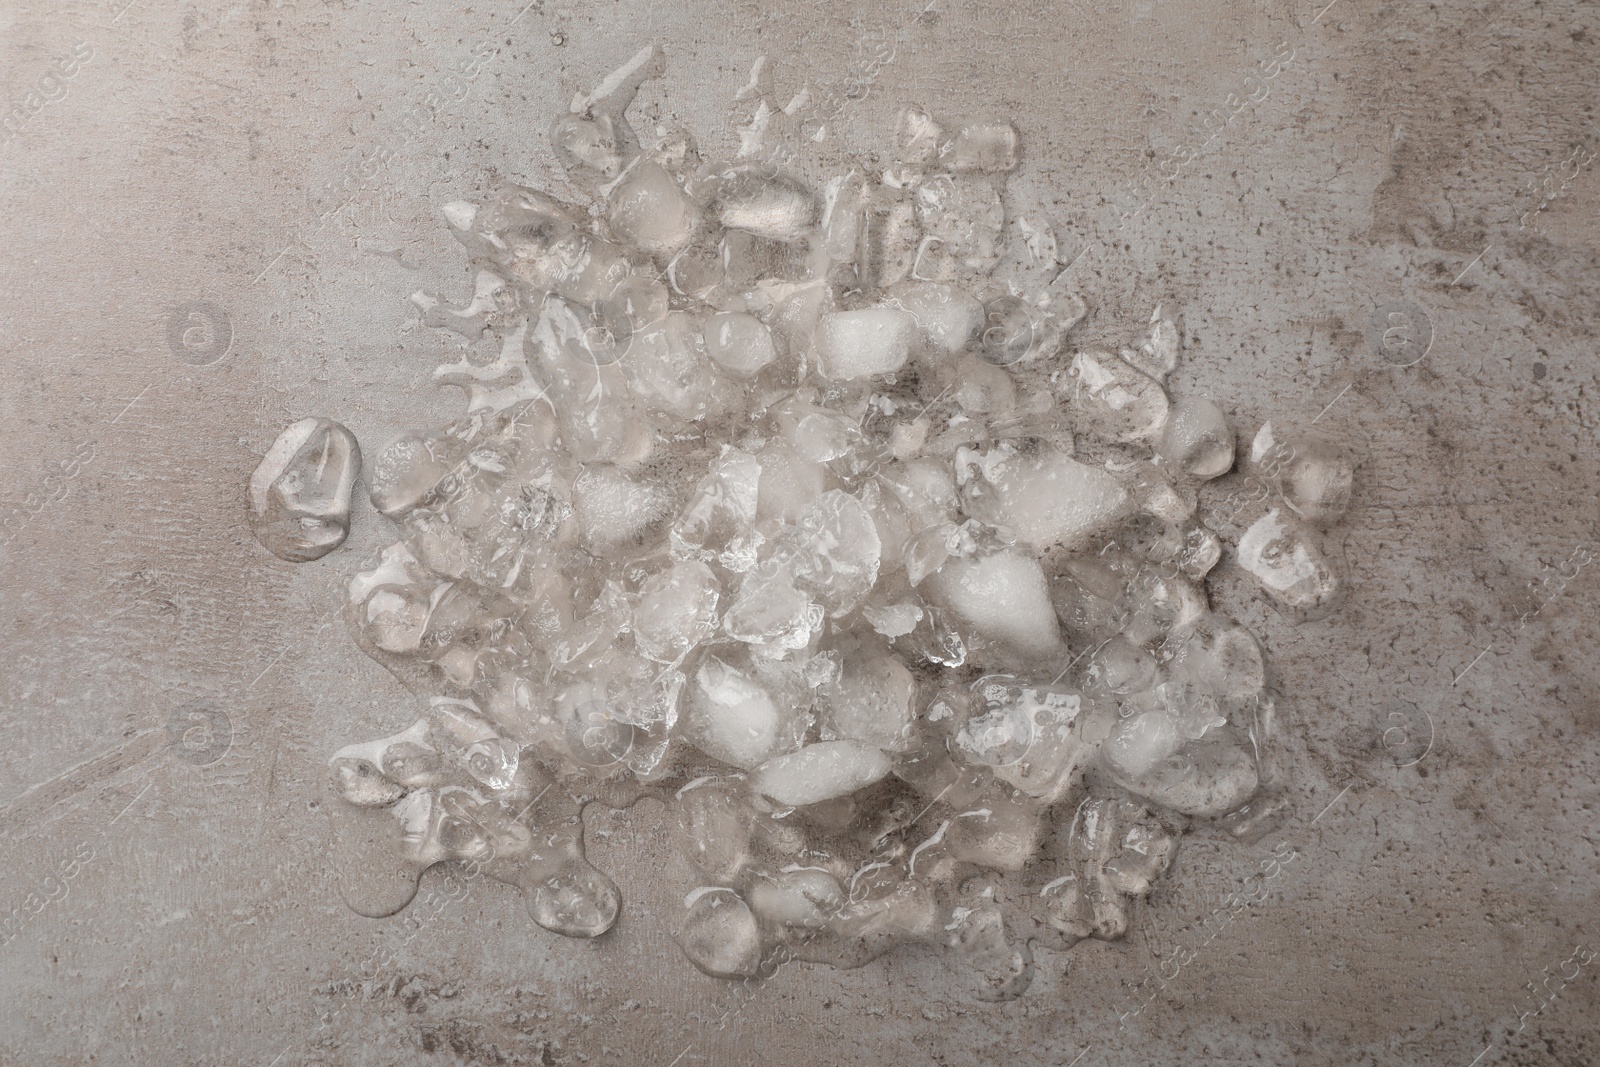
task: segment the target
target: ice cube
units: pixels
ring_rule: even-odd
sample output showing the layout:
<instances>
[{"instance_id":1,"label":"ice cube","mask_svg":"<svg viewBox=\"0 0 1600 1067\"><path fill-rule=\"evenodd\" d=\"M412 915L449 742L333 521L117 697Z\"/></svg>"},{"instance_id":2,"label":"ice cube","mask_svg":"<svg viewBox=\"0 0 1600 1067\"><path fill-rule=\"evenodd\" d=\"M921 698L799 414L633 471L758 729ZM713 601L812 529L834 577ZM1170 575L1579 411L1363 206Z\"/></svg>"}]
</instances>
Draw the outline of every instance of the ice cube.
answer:
<instances>
[{"instance_id":1,"label":"ice cube","mask_svg":"<svg viewBox=\"0 0 1600 1067\"><path fill-rule=\"evenodd\" d=\"M1016 391L1014 379L1005 370L988 362L976 355L968 354L960 357L949 371L954 383L952 398L963 411L974 414L994 416L1010 412L1016 406Z\"/></svg>"},{"instance_id":2,"label":"ice cube","mask_svg":"<svg viewBox=\"0 0 1600 1067\"><path fill-rule=\"evenodd\" d=\"M767 922L810 930L818 930L826 926L846 905L847 898L838 880L826 870L816 867L786 868L771 879L753 882L748 893L748 906Z\"/></svg>"},{"instance_id":3,"label":"ice cube","mask_svg":"<svg viewBox=\"0 0 1600 1067\"><path fill-rule=\"evenodd\" d=\"M1015 126L1008 122L968 121L958 123L941 132L938 142L935 161L938 166L956 173L977 172L999 173L1014 170L1019 162L1020 139Z\"/></svg>"},{"instance_id":4,"label":"ice cube","mask_svg":"<svg viewBox=\"0 0 1600 1067\"><path fill-rule=\"evenodd\" d=\"M965 512L983 522L1010 530L1018 539L1040 551L1058 543L1070 549L1082 548L1117 525L1132 509L1127 492L1112 475L1082 463L1046 445L1023 452L1008 445L980 454L971 454L961 498Z\"/></svg>"},{"instance_id":5,"label":"ice cube","mask_svg":"<svg viewBox=\"0 0 1600 1067\"><path fill-rule=\"evenodd\" d=\"M416 507L464 460L469 447L460 439L449 435L437 434L426 437L406 432L380 450L368 476L369 495L375 507L388 518L397 519Z\"/></svg>"},{"instance_id":6,"label":"ice cube","mask_svg":"<svg viewBox=\"0 0 1600 1067\"><path fill-rule=\"evenodd\" d=\"M688 420L699 420L731 407L735 397L732 387L721 379L709 361L705 340L694 317L686 312L670 312L655 326L633 335L620 364L625 372L631 389L651 408Z\"/></svg>"},{"instance_id":7,"label":"ice cube","mask_svg":"<svg viewBox=\"0 0 1600 1067\"><path fill-rule=\"evenodd\" d=\"M620 912L620 893L610 878L578 856L572 856L559 870L525 889L527 910L536 923L546 929L564 936L578 938L597 938L613 926Z\"/></svg>"},{"instance_id":8,"label":"ice cube","mask_svg":"<svg viewBox=\"0 0 1600 1067\"><path fill-rule=\"evenodd\" d=\"M1025 361L1053 355L1059 348L1062 330L1053 317L1046 314L1041 308L1008 294L991 299L984 305L982 334L978 351L984 360L997 366L1008 366Z\"/></svg>"},{"instance_id":9,"label":"ice cube","mask_svg":"<svg viewBox=\"0 0 1600 1067\"><path fill-rule=\"evenodd\" d=\"M1221 409L1211 401L1199 398L1182 398L1171 408L1156 447L1163 458L1184 476L1198 480L1209 480L1225 474L1233 466L1235 450L1234 436Z\"/></svg>"},{"instance_id":10,"label":"ice cube","mask_svg":"<svg viewBox=\"0 0 1600 1067\"><path fill-rule=\"evenodd\" d=\"M666 540L668 526L676 511L677 502L666 488L653 482L636 479L609 465L589 465L583 471L572 485L572 505L581 529L584 544L593 554L610 559L630 559L646 555Z\"/></svg>"},{"instance_id":11,"label":"ice cube","mask_svg":"<svg viewBox=\"0 0 1600 1067\"><path fill-rule=\"evenodd\" d=\"M889 652L867 646L846 655L838 679L823 689L822 724L833 738L861 741L889 752L905 751L914 745L913 731L915 682L911 673L900 660Z\"/></svg>"},{"instance_id":12,"label":"ice cube","mask_svg":"<svg viewBox=\"0 0 1600 1067\"><path fill-rule=\"evenodd\" d=\"M846 795L880 780L889 773L891 765L888 757L874 746L855 741L840 740L814 743L795 752L770 759L754 770L749 781L752 789L784 805L804 806Z\"/></svg>"},{"instance_id":13,"label":"ice cube","mask_svg":"<svg viewBox=\"0 0 1600 1067\"><path fill-rule=\"evenodd\" d=\"M895 372L907 362L915 335L916 323L911 315L897 308L879 307L852 311L833 312L822 317L816 335L816 349L819 371L827 378L838 381L873 377Z\"/></svg>"},{"instance_id":14,"label":"ice cube","mask_svg":"<svg viewBox=\"0 0 1600 1067\"><path fill-rule=\"evenodd\" d=\"M1014 552L1003 552L976 559L950 559L939 571L925 580L927 595L940 606L946 608L989 642L1012 654L1031 659L1048 658L1061 650L1058 622L1048 594L1044 573L1037 559Z\"/></svg>"},{"instance_id":15,"label":"ice cube","mask_svg":"<svg viewBox=\"0 0 1600 1067\"><path fill-rule=\"evenodd\" d=\"M725 227L780 241L797 241L804 237L816 218L816 205L809 188L789 175L770 175L757 168L734 170L722 178L716 194L716 208L719 220Z\"/></svg>"},{"instance_id":16,"label":"ice cube","mask_svg":"<svg viewBox=\"0 0 1600 1067\"><path fill-rule=\"evenodd\" d=\"M907 196L879 191L863 216L859 272L863 286L871 287L890 286L906 278L914 265L922 237L917 221L915 203Z\"/></svg>"},{"instance_id":17,"label":"ice cube","mask_svg":"<svg viewBox=\"0 0 1600 1067\"><path fill-rule=\"evenodd\" d=\"M1084 706L1082 695L1069 687L1052 684L1034 684L1010 675L988 675L972 683L977 706L952 739L952 752L974 765L988 766L998 779L1047 804L1060 800L1080 779L1095 750L1083 740L1079 725Z\"/></svg>"},{"instance_id":18,"label":"ice cube","mask_svg":"<svg viewBox=\"0 0 1600 1067\"><path fill-rule=\"evenodd\" d=\"M984 179L947 175L939 175L920 183L915 194L917 218L924 237L913 276L941 280L961 273L986 274L998 263L1005 219L1003 203L991 183Z\"/></svg>"},{"instance_id":19,"label":"ice cube","mask_svg":"<svg viewBox=\"0 0 1600 1067\"><path fill-rule=\"evenodd\" d=\"M766 325L752 315L740 312L713 315L706 321L703 334L708 356L724 370L744 378L752 377L777 358L776 348L770 331Z\"/></svg>"},{"instance_id":20,"label":"ice cube","mask_svg":"<svg viewBox=\"0 0 1600 1067\"><path fill-rule=\"evenodd\" d=\"M1114 780L1126 788L1156 804L1186 815L1211 818L1226 814L1248 801L1259 785L1256 764L1250 752L1225 729L1212 730L1201 740L1184 741L1174 725L1151 732L1146 721L1160 712L1150 712L1124 722L1102 750L1112 757L1104 764Z\"/></svg>"},{"instance_id":21,"label":"ice cube","mask_svg":"<svg viewBox=\"0 0 1600 1067\"><path fill-rule=\"evenodd\" d=\"M672 257L689 245L699 222L698 210L670 173L656 162L640 161L611 195L609 203L609 220L613 233L636 248L663 261Z\"/></svg>"},{"instance_id":22,"label":"ice cube","mask_svg":"<svg viewBox=\"0 0 1600 1067\"><path fill-rule=\"evenodd\" d=\"M1124 357L1130 364L1160 382L1165 382L1166 378L1175 368L1178 360L1180 344L1180 335L1175 323L1170 319L1161 316L1161 309L1158 305L1152 316L1150 331L1146 339L1134 349L1125 351Z\"/></svg>"},{"instance_id":23,"label":"ice cube","mask_svg":"<svg viewBox=\"0 0 1600 1067\"><path fill-rule=\"evenodd\" d=\"M712 781L698 781L681 790L677 798L674 826L680 848L703 874L717 882L731 884L739 879L749 863L756 816L747 798L731 788Z\"/></svg>"},{"instance_id":24,"label":"ice cube","mask_svg":"<svg viewBox=\"0 0 1600 1067\"><path fill-rule=\"evenodd\" d=\"M763 957L762 935L757 919L743 899L730 889L722 887L702 887L690 895L687 913L677 935L678 944L695 967L711 977L727 979L752 977L760 973Z\"/></svg>"},{"instance_id":25,"label":"ice cube","mask_svg":"<svg viewBox=\"0 0 1600 1067\"><path fill-rule=\"evenodd\" d=\"M723 618L723 630L733 639L744 642L759 650L781 655L785 652L806 648L823 626L824 609L795 587L792 577L786 570L775 569L767 573L752 571L746 575L740 585L739 593Z\"/></svg>"},{"instance_id":26,"label":"ice cube","mask_svg":"<svg viewBox=\"0 0 1600 1067\"><path fill-rule=\"evenodd\" d=\"M635 609L633 627L636 646L648 658L661 663L681 662L688 653L711 635L717 624L718 583L710 568L700 561L678 562L670 569L655 576L642 588L639 602Z\"/></svg>"},{"instance_id":27,"label":"ice cube","mask_svg":"<svg viewBox=\"0 0 1600 1067\"><path fill-rule=\"evenodd\" d=\"M1237 550L1240 566L1273 598L1303 618L1316 618L1328 610L1341 591L1341 583L1307 529L1281 515L1279 509L1273 508L1251 525L1241 539Z\"/></svg>"},{"instance_id":28,"label":"ice cube","mask_svg":"<svg viewBox=\"0 0 1600 1067\"><path fill-rule=\"evenodd\" d=\"M306 418L287 427L274 442L249 480L252 529L262 545L279 558L298 563L318 559L342 544L348 535L350 519L350 494L361 465L361 452L354 436L342 425L324 418Z\"/></svg>"},{"instance_id":29,"label":"ice cube","mask_svg":"<svg viewBox=\"0 0 1600 1067\"><path fill-rule=\"evenodd\" d=\"M793 546L792 565L796 586L810 594L836 618L853 611L870 592L877 578L880 559L880 543L873 517L860 500L841 490L829 490L817 498L799 517L790 539Z\"/></svg>"},{"instance_id":30,"label":"ice cube","mask_svg":"<svg viewBox=\"0 0 1600 1067\"><path fill-rule=\"evenodd\" d=\"M820 464L802 457L790 446L783 442L772 442L756 456L761 468L757 514L763 520L774 519L787 524L795 524L806 510L823 494L831 480L826 469Z\"/></svg>"},{"instance_id":31,"label":"ice cube","mask_svg":"<svg viewBox=\"0 0 1600 1067\"><path fill-rule=\"evenodd\" d=\"M1077 383L1072 401L1087 425L1111 440L1122 442L1151 440L1160 434L1167 418L1169 403L1161 384L1108 352L1091 350L1078 353L1072 362L1071 372Z\"/></svg>"},{"instance_id":32,"label":"ice cube","mask_svg":"<svg viewBox=\"0 0 1600 1067\"><path fill-rule=\"evenodd\" d=\"M1354 463L1347 451L1328 439L1313 434L1286 432L1269 422L1262 426L1252 444L1250 455L1250 468L1278 491L1285 505L1305 520L1319 526L1332 525L1347 511L1353 488Z\"/></svg>"},{"instance_id":33,"label":"ice cube","mask_svg":"<svg viewBox=\"0 0 1600 1067\"><path fill-rule=\"evenodd\" d=\"M706 655L693 678L682 723L685 739L708 756L739 767L753 768L767 760L774 752L792 743L792 718L775 703L771 693L751 675L730 665L714 655Z\"/></svg>"},{"instance_id":34,"label":"ice cube","mask_svg":"<svg viewBox=\"0 0 1600 1067\"><path fill-rule=\"evenodd\" d=\"M980 985L977 995L980 1000L994 1002L1009 1001L1021 996L1031 984L1036 973L1032 950L1027 941L1008 934L1002 910L990 900L975 909L957 908L947 930L951 931L949 941L951 946L962 953L978 974Z\"/></svg>"},{"instance_id":35,"label":"ice cube","mask_svg":"<svg viewBox=\"0 0 1600 1067\"><path fill-rule=\"evenodd\" d=\"M964 352L981 330L985 315L984 305L974 296L958 287L934 282L902 281L893 286L884 301L884 306L897 308L911 315L919 334L919 352L936 360Z\"/></svg>"}]
</instances>

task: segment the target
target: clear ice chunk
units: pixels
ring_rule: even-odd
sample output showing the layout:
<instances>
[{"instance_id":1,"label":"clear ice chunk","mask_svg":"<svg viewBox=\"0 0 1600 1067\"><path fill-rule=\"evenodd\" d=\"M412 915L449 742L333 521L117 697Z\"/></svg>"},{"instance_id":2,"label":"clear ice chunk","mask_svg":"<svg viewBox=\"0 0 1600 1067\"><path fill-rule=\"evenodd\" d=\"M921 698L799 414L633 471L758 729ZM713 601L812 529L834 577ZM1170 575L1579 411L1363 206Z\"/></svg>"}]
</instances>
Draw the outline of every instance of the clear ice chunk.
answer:
<instances>
[{"instance_id":1,"label":"clear ice chunk","mask_svg":"<svg viewBox=\"0 0 1600 1067\"><path fill-rule=\"evenodd\" d=\"M741 168L728 173L717 183L715 202L718 219L724 227L779 241L798 241L806 235L816 218L816 201L808 187L791 176L765 174L758 168Z\"/></svg>"},{"instance_id":2,"label":"clear ice chunk","mask_svg":"<svg viewBox=\"0 0 1600 1067\"><path fill-rule=\"evenodd\" d=\"M859 499L841 490L827 490L800 515L791 536L793 545L791 563L796 587L812 595L835 619L856 609L869 594L877 579L880 561L880 541L872 515Z\"/></svg>"},{"instance_id":3,"label":"clear ice chunk","mask_svg":"<svg viewBox=\"0 0 1600 1067\"><path fill-rule=\"evenodd\" d=\"M1241 537L1237 552L1240 565L1269 595L1302 618L1317 618L1329 608L1341 592L1341 583L1315 541L1311 532L1293 520L1283 516L1278 508L1273 508L1254 522Z\"/></svg>"},{"instance_id":4,"label":"clear ice chunk","mask_svg":"<svg viewBox=\"0 0 1600 1067\"><path fill-rule=\"evenodd\" d=\"M1101 351L1083 351L1074 356L1070 371L1077 382L1072 404L1082 413L1085 423L1106 438L1120 442L1149 441L1161 434L1168 415L1169 401L1160 383L1110 353Z\"/></svg>"},{"instance_id":5,"label":"clear ice chunk","mask_svg":"<svg viewBox=\"0 0 1600 1067\"><path fill-rule=\"evenodd\" d=\"M717 611L720 589L716 577L704 563L692 560L680 562L652 578L644 587L634 614L633 628L635 642L641 653L650 659L662 663L678 663L714 632L718 620Z\"/></svg>"},{"instance_id":6,"label":"clear ice chunk","mask_svg":"<svg viewBox=\"0 0 1600 1067\"><path fill-rule=\"evenodd\" d=\"M608 220L612 231L620 239L648 255L666 261L690 245L700 220L698 209L673 176L662 165L649 161L642 161L635 165L610 195Z\"/></svg>"},{"instance_id":7,"label":"clear ice chunk","mask_svg":"<svg viewBox=\"0 0 1600 1067\"><path fill-rule=\"evenodd\" d=\"M261 545L280 558L296 563L317 560L342 544L348 535L350 520L350 495L361 466L361 452L354 436L343 426L326 418L306 418L291 425L278 436L252 475L248 485L252 528Z\"/></svg>"},{"instance_id":8,"label":"clear ice chunk","mask_svg":"<svg viewBox=\"0 0 1600 1067\"><path fill-rule=\"evenodd\" d=\"M1232 468L1235 456L1235 441L1233 432L1220 408L1209 400L1198 398L1184 398L1172 405L1157 444L1157 449L1163 458L1185 477L1197 480L1210 480L1222 475Z\"/></svg>"},{"instance_id":9,"label":"clear ice chunk","mask_svg":"<svg viewBox=\"0 0 1600 1067\"><path fill-rule=\"evenodd\" d=\"M936 361L966 351L978 335L985 320L985 306L974 296L958 287L936 282L901 281L892 287L884 302L885 307L898 308L911 316L917 328L919 353Z\"/></svg>"},{"instance_id":10,"label":"clear ice chunk","mask_svg":"<svg viewBox=\"0 0 1600 1067\"><path fill-rule=\"evenodd\" d=\"M923 237L912 276L932 280L945 280L960 276L985 275L999 262L1005 217L1003 204L993 185L985 179L953 175L938 175L919 183L915 193L917 217Z\"/></svg>"},{"instance_id":11,"label":"clear ice chunk","mask_svg":"<svg viewBox=\"0 0 1600 1067\"><path fill-rule=\"evenodd\" d=\"M707 755L737 767L754 768L779 751L786 751L796 744L793 712L780 706L760 680L712 655L706 655L692 678L683 720L685 739Z\"/></svg>"},{"instance_id":12,"label":"clear ice chunk","mask_svg":"<svg viewBox=\"0 0 1600 1067\"><path fill-rule=\"evenodd\" d=\"M777 359L777 352L771 332L767 326L754 316L743 312L731 312L712 316L706 322L703 335L708 356L722 369L742 378L752 377Z\"/></svg>"},{"instance_id":13,"label":"clear ice chunk","mask_svg":"<svg viewBox=\"0 0 1600 1067\"><path fill-rule=\"evenodd\" d=\"M758 920L743 899L731 889L720 887L703 887L691 895L687 912L677 934L677 940L689 960L702 972L712 977L729 979L754 977L759 971L763 960L763 942Z\"/></svg>"},{"instance_id":14,"label":"clear ice chunk","mask_svg":"<svg viewBox=\"0 0 1600 1067\"><path fill-rule=\"evenodd\" d=\"M1327 439L1309 434L1289 435L1269 422L1261 427L1252 443L1249 459L1251 468L1275 486L1284 504L1301 518L1315 525L1326 526L1336 522L1348 508L1353 489L1354 463L1345 451Z\"/></svg>"}]
</instances>

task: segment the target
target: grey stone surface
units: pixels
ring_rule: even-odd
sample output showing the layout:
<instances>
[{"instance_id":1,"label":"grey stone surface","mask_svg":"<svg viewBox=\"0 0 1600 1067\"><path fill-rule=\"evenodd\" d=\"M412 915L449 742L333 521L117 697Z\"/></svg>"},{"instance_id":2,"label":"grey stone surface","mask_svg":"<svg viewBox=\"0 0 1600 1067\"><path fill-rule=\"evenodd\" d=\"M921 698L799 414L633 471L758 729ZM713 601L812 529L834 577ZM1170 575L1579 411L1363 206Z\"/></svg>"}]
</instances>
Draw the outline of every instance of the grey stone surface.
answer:
<instances>
[{"instance_id":1,"label":"grey stone surface","mask_svg":"<svg viewBox=\"0 0 1600 1067\"><path fill-rule=\"evenodd\" d=\"M1600 711L1595 551L1600 223L1595 85L1600 24L1593 4L1077 2L1017 4L592 4L44 3L14 0L0 9L0 84L11 118L0 138L0 680L0 840L0 1062L23 1064L869 1063L1168 1064L1585 1064L1600 1061L1600 963L1565 963L1595 942ZM282 426L312 413L340 419L372 450L401 430L440 425L462 405L428 378L454 342L420 325L407 296L420 287L469 294L472 280L436 209L509 180L567 191L544 134L557 110L653 38L669 57L635 114L686 122L716 154L736 145L727 106L763 52L784 86L807 77L841 103L837 134L813 155L817 173L842 162L841 145L888 154L899 107L1015 118L1023 140L1007 210L1050 222L1092 311L1073 343L1114 346L1161 304L1181 315L1185 349L1173 394L1211 396L1245 435L1270 416L1328 429L1366 452L1335 552L1352 585L1338 613L1298 627L1271 609L1226 557L1212 584L1217 602L1261 637L1286 710L1295 815L1287 829L1249 846L1207 829L1189 835L1127 942L1037 949L1038 981L1012 1004L978 1003L938 955L908 951L849 973L795 964L758 989L732 989L692 971L669 938L688 880L658 803L588 811L588 856L615 876L627 903L617 929L586 944L535 928L511 888L434 869L413 907L386 921L356 917L340 903L323 810L326 757L348 739L397 731L416 715L401 686L358 651L335 613L341 583L388 535L359 490L350 541L324 560L296 567L265 554L248 531L244 481ZM1422 309L1433 330L1427 354L1369 346L1371 313L1391 303ZM1254 871L1255 904L1220 905ZM1540 1008L1527 983L1560 993Z\"/></svg>"}]
</instances>

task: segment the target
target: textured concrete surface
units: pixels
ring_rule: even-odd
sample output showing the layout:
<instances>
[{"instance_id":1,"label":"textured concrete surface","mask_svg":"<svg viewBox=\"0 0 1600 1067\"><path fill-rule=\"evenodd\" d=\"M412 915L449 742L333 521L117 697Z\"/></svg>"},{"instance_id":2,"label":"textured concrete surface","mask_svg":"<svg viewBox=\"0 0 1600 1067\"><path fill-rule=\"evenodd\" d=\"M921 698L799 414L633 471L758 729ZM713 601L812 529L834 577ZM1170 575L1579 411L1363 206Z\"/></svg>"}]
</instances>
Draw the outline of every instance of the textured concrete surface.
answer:
<instances>
[{"instance_id":1,"label":"textured concrete surface","mask_svg":"<svg viewBox=\"0 0 1600 1067\"><path fill-rule=\"evenodd\" d=\"M753 3L328 4L8 1L0 10L0 86L11 117L0 139L0 616L1 1062L8 1064L922 1064L1587 1064L1600 1061L1596 806L1600 709L1595 573L1600 201L1596 6L1586 3L1195 2L829 3L784 10ZM565 188L542 134L555 110L653 38L670 66L640 97L642 115L687 122L713 150L734 144L727 107L758 54L832 92L869 82L813 165L887 148L898 107L1014 116L1026 143L1010 206L1051 223L1094 314L1074 340L1125 335L1160 300L1182 313L1187 351L1174 390L1214 396L1247 431L1270 415L1335 429L1368 455L1339 551L1355 586L1340 614L1296 628L1223 567L1214 595L1263 639L1287 707L1298 804L1290 827L1254 846L1195 831L1126 943L1039 950L1040 978L1016 1003L978 1004L938 954L906 952L849 974L799 965L741 996L689 969L668 937L688 875L669 854L659 804L589 812L589 854L624 890L625 919L596 944L568 942L533 927L509 888L433 870L413 908L390 920L359 919L339 902L322 808L325 757L342 742L389 733L415 717L405 692L331 618L340 583L387 534L363 500L348 548L299 568L264 554L245 525L243 481L282 425L310 413L342 418L366 444L453 416L461 400L427 382L448 344L418 324L406 296L420 286L466 294L470 278L435 209L508 180ZM1426 357L1401 369L1367 343L1368 316L1391 301L1423 309L1434 332ZM1219 903L1260 871L1249 906ZM895 58L863 78L882 41ZM1293 52L1272 78L1258 62Z\"/></svg>"}]
</instances>

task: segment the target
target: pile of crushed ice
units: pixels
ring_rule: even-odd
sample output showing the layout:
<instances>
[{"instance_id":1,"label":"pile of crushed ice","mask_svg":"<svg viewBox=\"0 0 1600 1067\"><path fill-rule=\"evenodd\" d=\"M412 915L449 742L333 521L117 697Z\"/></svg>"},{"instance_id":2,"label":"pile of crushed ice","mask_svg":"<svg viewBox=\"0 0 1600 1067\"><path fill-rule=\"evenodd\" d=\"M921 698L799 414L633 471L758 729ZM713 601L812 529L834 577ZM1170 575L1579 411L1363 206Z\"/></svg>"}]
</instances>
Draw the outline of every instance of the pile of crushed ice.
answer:
<instances>
[{"instance_id":1,"label":"pile of crushed ice","mask_svg":"<svg viewBox=\"0 0 1600 1067\"><path fill-rule=\"evenodd\" d=\"M1260 647L1246 629L1210 609L1205 581L1224 547L1196 512L1196 487L1235 469L1235 433L1215 402L1166 392L1181 347L1175 322L1159 314L1118 353L1064 347L1086 305L1054 281L1030 289L994 276L1008 239L1001 189L1020 152L1013 126L906 113L894 164L812 185L773 163L769 146L790 111L758 100L733 163L706 162L681 130L641 145L624 112L658 56L648 48L553 125L552 140L573 181L593 191L587 207L514 185L483 204L450 203L443 214L479 272L467 307L417 293L424 322L488 340L490 354L442 367L438 379L469 391L465 419L388 443L367 467L369 497L401 534L350 586L348 619L359 645L430 703L427 714L402 734L340 750L332 759L336 790L399 864L401 882L351 904L375 915L404 906L426 866L457 859L522 888L535 921L564 935L596 937L616 921L620 894L583 856L581 804L647 790L669 802L682 848L705 884L687 896L678 942L696 966L712 976L752 976L792 957L853 967L902 942L947 943L975 963L986 997L1016 996L1032 977L1030 941L1055 929L1066 942L1123 935L1131 901L1151 891L1188 819L1217 820L1241 836L1262 828L1281 806L1269 756L1273 711ZM1294 615L1318 615L1339 592L1315 532L1340 516L1350 496L1352 463L1331 444L1265 426L1241 464L1260 493L1235 551L1242 570ZM343 542L361 453L347 429L309 418L285 430L250 483L252 514L262 543L287 560L315 559Z\"/></svg>"}]
</instances>

